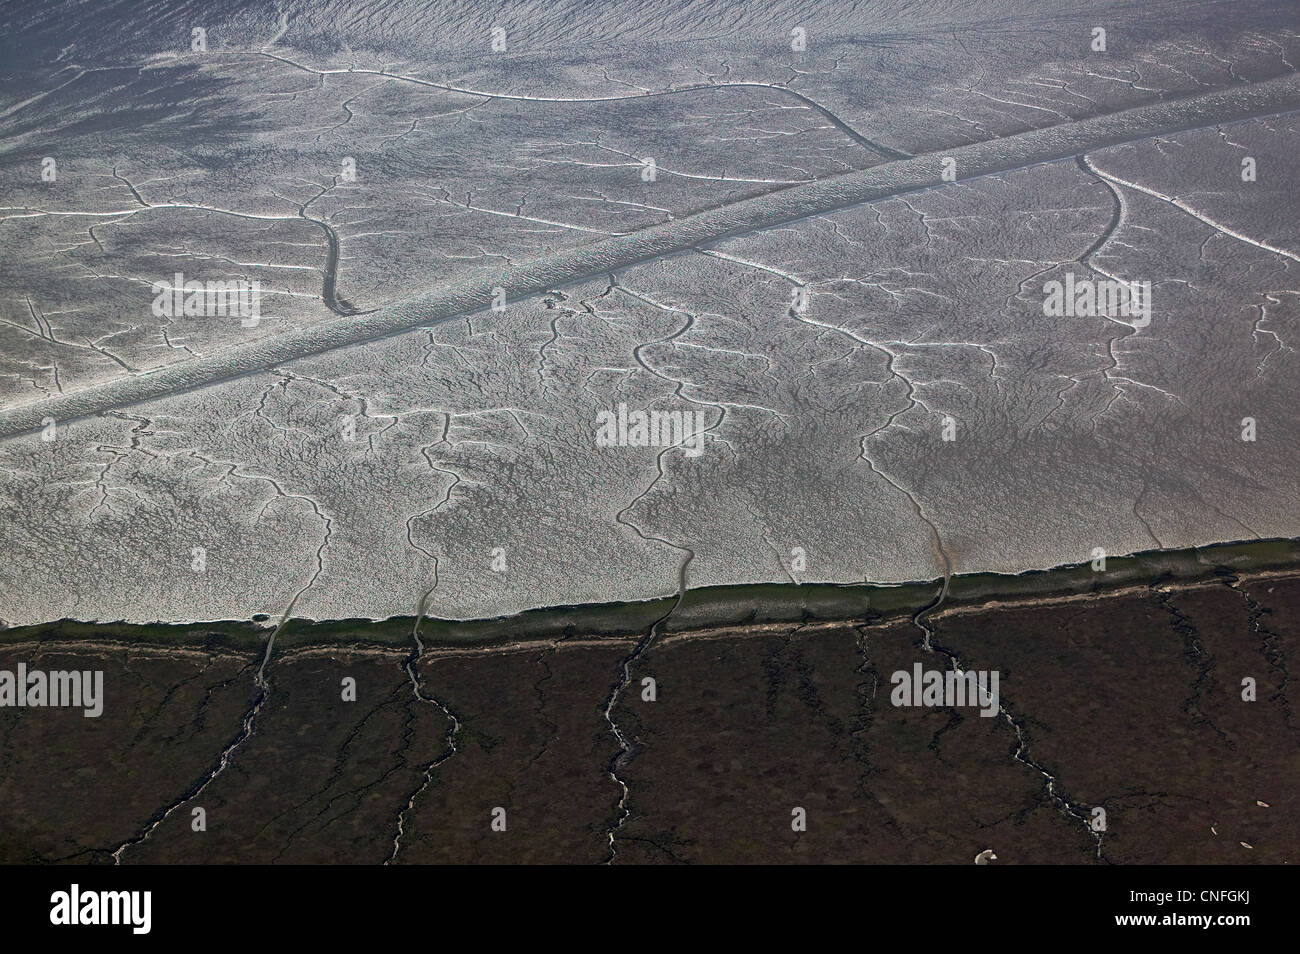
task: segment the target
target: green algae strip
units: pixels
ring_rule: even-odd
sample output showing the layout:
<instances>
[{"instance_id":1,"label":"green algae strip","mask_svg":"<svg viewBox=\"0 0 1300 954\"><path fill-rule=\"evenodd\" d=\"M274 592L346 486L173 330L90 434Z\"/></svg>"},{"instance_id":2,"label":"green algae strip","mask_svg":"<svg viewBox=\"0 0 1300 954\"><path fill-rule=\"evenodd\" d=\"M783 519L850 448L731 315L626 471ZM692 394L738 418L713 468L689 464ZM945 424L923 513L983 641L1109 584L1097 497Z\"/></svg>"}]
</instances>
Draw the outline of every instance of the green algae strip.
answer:
<instances>
[{"instance_id":1,"label":"green algae strip","mask_svg":"<svg viewBox=\"0 0 1300 954\"><path fill-rule=\"evenodd\" d=\"M679 604L675 596L632 602L541 608L495 618L453 621L426 615L419 628L425 646L490 645L522 640L638 636L660 620L660 632L677 632L747 624L850 621L871 622L911 616L936 600L942 580L896 584L745 584L688 589ZM1106 559L1105 570L1097 573L1089 563L1011 574L985 573L953 576L944 606L1107 593L1127 587L1208 580L1225 575L1300 569L1300 540L1280 539L1222 544L1181 550L1159 550ZM31 641L111 641L153 647L206 647L245 650L260 650L271 630L269 620L179 624L92 623L64 620L0 630L0 646ZM414 616L402 616L380 621L349 619L326 621L290 620L277 637L276 651L324 645L410 648Z\"/></svg>"}]
</instances>

